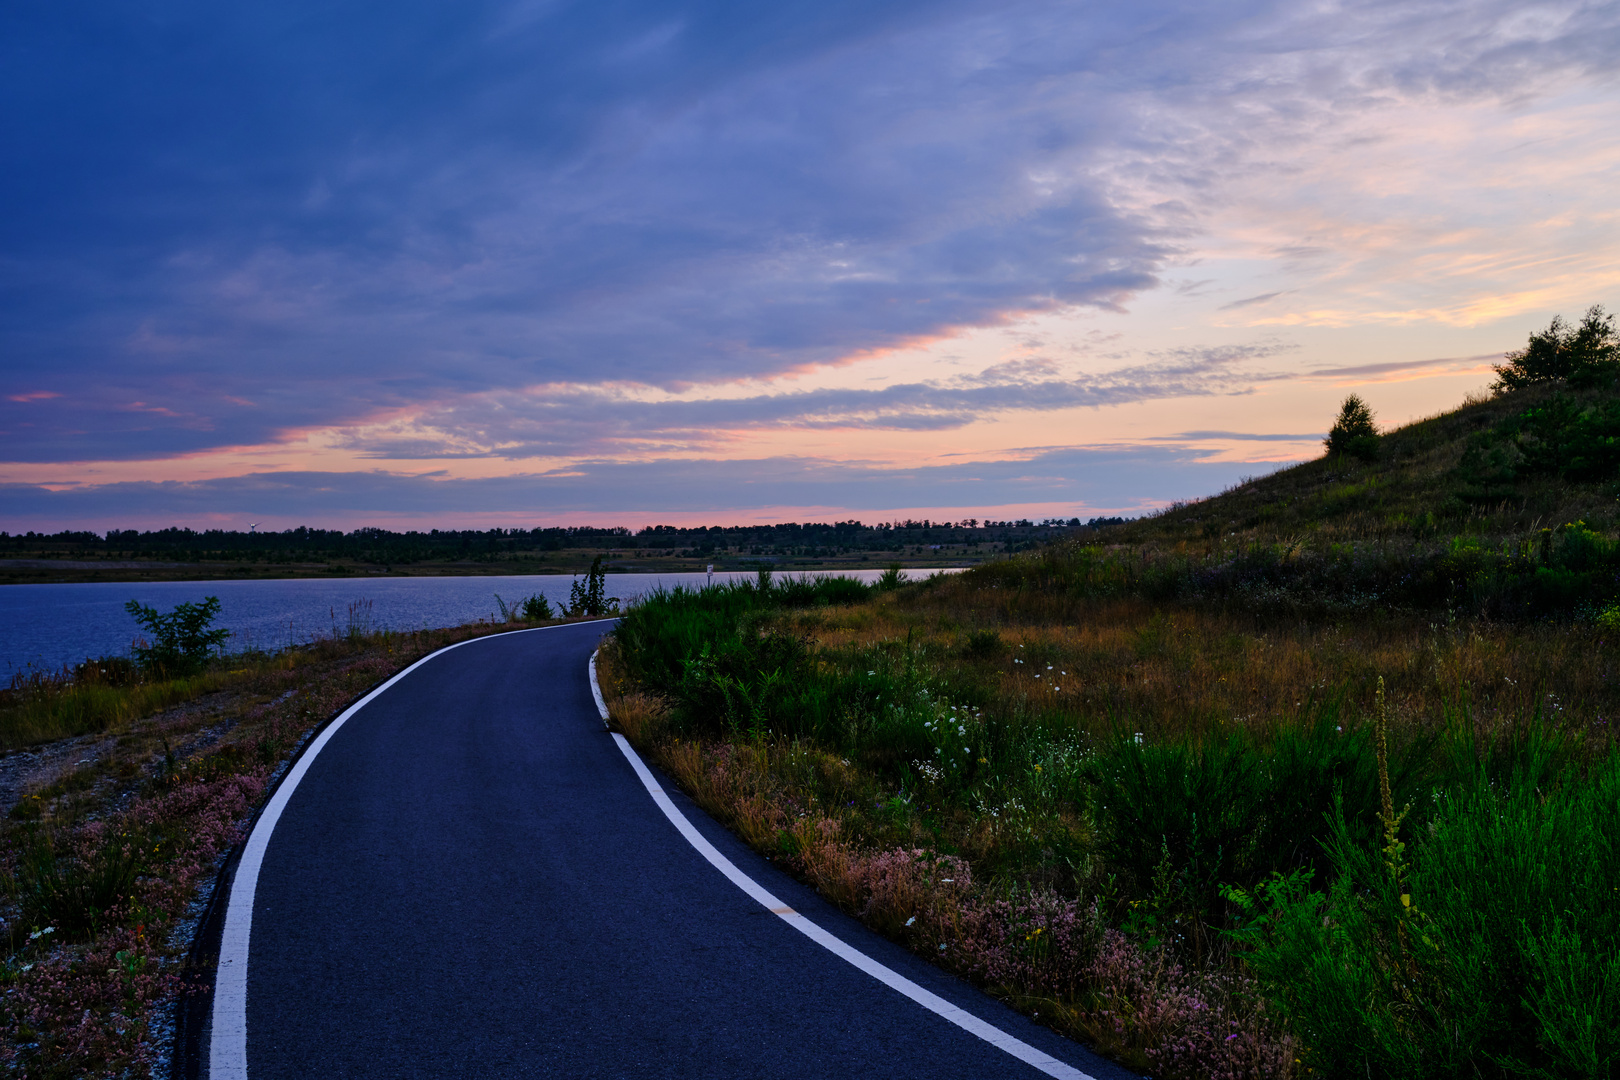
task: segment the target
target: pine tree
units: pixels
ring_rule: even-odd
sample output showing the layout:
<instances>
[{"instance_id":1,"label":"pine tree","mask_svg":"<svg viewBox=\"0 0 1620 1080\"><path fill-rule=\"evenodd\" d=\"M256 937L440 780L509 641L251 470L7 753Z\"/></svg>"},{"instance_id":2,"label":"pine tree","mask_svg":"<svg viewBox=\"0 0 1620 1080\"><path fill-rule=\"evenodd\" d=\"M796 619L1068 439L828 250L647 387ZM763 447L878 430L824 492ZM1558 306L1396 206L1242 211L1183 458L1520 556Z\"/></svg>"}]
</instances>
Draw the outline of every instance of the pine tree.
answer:
<instances>
[{"instance_id":1,"label":"pine tree","mask_svg":"<svg viewBox=\"0 0 1620 1080\"><path fill-rule=\"evenodd\" d=\"M1509 391L1533 384L1564 380L1573 385L1590 385L1620 373L1620 339L1614 327L1614 316L1606 314L1600 305L1594 305L1586 313L1578 327L1572 327L1556 315L1545 331L1531 334L1526 348L1505 354L1506 364L1493 367L1498 377L1492 388L1498 391Z\"/></svg>"},{"instance_id":2,"label":"pine tree","mask_svg":"<svg viewBox=\"0 0 1620 1080\"><path fill-rule=\"evenodd\" d=\"M1379 435L1370 407L1357 395L1351 394L1343 402L1340 413L1324 442L1329 456L1347 455L1368 462L1376 460L1379 454Z\"/></svg>"}]
</instances>

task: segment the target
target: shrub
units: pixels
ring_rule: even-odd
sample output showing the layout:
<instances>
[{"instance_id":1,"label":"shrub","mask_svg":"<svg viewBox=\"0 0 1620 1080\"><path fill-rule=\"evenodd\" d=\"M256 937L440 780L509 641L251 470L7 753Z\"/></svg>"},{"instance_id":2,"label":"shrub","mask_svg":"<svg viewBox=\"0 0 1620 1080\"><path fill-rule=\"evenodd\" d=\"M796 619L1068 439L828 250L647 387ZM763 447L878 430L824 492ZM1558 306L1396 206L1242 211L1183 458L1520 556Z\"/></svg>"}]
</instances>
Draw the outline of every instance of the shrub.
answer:
<instances>
[{"instance_id":1,"label":"shrub","mask_svg":"<svg viewBox=\"0 0 1620 1080\"><path fill-rule=\"evenodd\" d=\"M1595 621L1598 627L1604 631L1612 633L1620 630L1620 604L1611 603L1605 606L1595 617Z\"/></svg>"},{"instance_id":2,"label":"shrub","mask_svg":"<svg viewBox=\"0 0 1620 1080\"><path fill-rule=\"evenodd\" d=\"M618 598L607 597L605 593L605 571L602 565L602 556L597 555L583 582L577 578L572 582L566 614L573 617L586 616L599 618L618 605Z\"/></svg>"},{"instance_id":3,"label":"shrub","mask_svg":"<svg viewBox=\"0 0 1620 1080\"><path fill-rule=\"evenodd\" d=\"M172 677L181 676L201 668L231 635L229 630L210 626L220 610L220 600L210 595L200 604L182 602L166 615L130 599L124 608L152 636L149 643L137 643L133 650L137 661L144 670Z\"/></svg>"},{"instance_id":4,"label":"shrub","mask_svg":"<svg viewBox=\"0 0 1620 1080\"><path fill-rule=\"evenodd\" d=\"M526 621L542 621L554 618L554 613L549 601L545 596L538 593L524 600L519 607L519 613L521 618Z\"/></svg>"},{"instance_id":5,"label":"shrub","mask_svg":"<svg viewBox=\"0 0 1620 1080\"><path fill-rule=\"evenodd\" d=\"M970 657L985 659L993 658L1002 654L1006 647L999 633L992 629L973 631L968 637L963 647L964 654Z\"/></svg>"},{"instance_id":6,"label":"shrub","mask_svg":"<svg viewBox=\"0 0 1620 1080\"><path fill-rule=\"evenodd\" d=\"M1558 394L1544 405L1527 410L1504 428L1508 437L1516 437L1523 455L1523 471L1562 476L1572 480L1599 480L1613 477L1620 466L1620 401L1613 400L1583 405L1567 395Z\"/></svg>"},{"instance_id":7,"label":"shrub","mask_svg":"<svg viewBox=\"0 0 1620 1080\"><path fill-rule=\"evenodd\" d=\"M537 594L508 606L498 594L494 594L501 614L501 622L529 621L530 622L548 620L555 616L548 600L543 595Z\"/></svg>"},{"instance_id":8,"label":"shrub","mask_svg":"<svg viewBox=\"0 0 1620 1080\"><path fill-rule=\"evenodd\" d=\"M1132 927L1152 941L1181 939L1198 954L1209 949L1209 927L1223 925L1226 910L1219 900L1235 885L1249 890L1273 874L1306 871L1324 875L1332 868L1322 844L1334 819L1359 842L1372 840L1377 801L1377 769L1374 751L1364 729L1340 730L1338 699L1309 706L1305 715L1265 743L1241 729L1204 738L1186 734L1158 743L1121 739L1098 759L1095 800L1103 834L1101 850L1107 864L1142 901L1133 910ZM1420 751L1399 757L1394 780L1396 794L1404 800L1417 793L1424 756Z\"/></svg>"},{"instance_id":9,"label":"shrub","mask_svg":"<svg viewBox=\"0 0 1620 1080\"><path fill-rule=\"evenodd\" d=\"M671 693L674 730L688 732L774 733L839 738L840 729L858 718L834 703L867 696L868 682L818 671L804 639L774 622L786 606L809 607L867 597L871 590L856 580L827 577L783 582L734 583L697 590L658 590L627 612L616 634L630 675Z\"/></svg>"}]
</instances>

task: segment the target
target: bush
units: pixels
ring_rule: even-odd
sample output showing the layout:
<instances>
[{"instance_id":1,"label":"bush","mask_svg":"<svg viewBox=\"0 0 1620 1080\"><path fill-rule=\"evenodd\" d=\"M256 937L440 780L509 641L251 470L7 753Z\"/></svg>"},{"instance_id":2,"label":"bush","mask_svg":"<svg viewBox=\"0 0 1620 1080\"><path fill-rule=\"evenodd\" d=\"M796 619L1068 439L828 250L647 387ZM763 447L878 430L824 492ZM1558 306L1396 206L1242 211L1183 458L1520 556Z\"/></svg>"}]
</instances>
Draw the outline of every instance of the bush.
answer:
<instances>
[{"instance_id":1,"label":"bush","mask_svg":"<svg viewBox=\"0 0 1620 1080\"><path fill-rule=\"evenodd\" d=\"M1308 705L1306 714L1265 743L1241 729L1204 739L1188 734L1161 744L1124 738L1098 758L1094 799L1103 833L1101 851L1108 866L1122 875L1134 894L1153 898L1139 913L1137 929L1154 936L1184 932L1201 949L1207 925L1222 925L1226 914L1220 899L1235 885L1247 891L1274 874L1303 871L1324 876L1332 868L1323 845L1333 819L1360 843L1374 838L1378 797L1376 756L1365 729L1341 730L1339 699ZM1399 756L1393 781L1396 796L1406 800L1418 791L1425 746Z\"/></svg>"},{"instance_id":2,"label":"bush","mask_svg":"<svg viewBox=\"0 0 1620 1080\"><path fill-rule=\"evenodd\" d=\"M200 669L230 636L230 631L210 626L220 610L220 600L210 595L200 605L182 601L168 615L130 599L124 608L151 636L151 642L138 642L133 650L138 664L146 671L170 677L178 677Z\"/></svg>"},{"instance_id":3,"label":"bush","mask_svg":"<svg viewBox=\"0 0 1620 1080\"><path fill-rule=\"evenodd\" d=\"M639 680L672 692L673 722L678 731L773 732L783 735L814 735L836 738L848 710L835 709L835 702L849 700L842 677L819 672L803 639L772 624L781 610L850 602L868 597L872 590L856 580L833 577L789 580L776 585L763 575L758 582L719 585L699 590L660 590L644 598L626 614L616 633L628 669Z\"/></svg>"},{"instance_id":4,"label":"bush","mask_svg":"<svg viewBox=\"0 0 1620 1080\"><path fill-rule=\"evenodd\" d=\"M537 594L508 606L498 594L494 594L500 611L502 622L525 621L530 622L548 620L555 616L548 600L542 594Z\"/></svg>"},{"instance_id":5,"label":"bush","mask_svg":"<svg viewBox=\"0 0 1620 1080\"><path fill-rule=\"evenodd\" d=\"M571 585L569 602L565 613L572 617L586 616L600 617L617 608L619 599L605 596L605 571L602 565L602 556L598 555L594 560L584 581L576 578Z\"/></svg>"},{"instance_id":6,"label":"bush","mask_svg":"<svg viewBox=\"0 0 1620 1080\"><path fill-rule=\"evenodd\" d=\"M538 593L522 601L519 610L521 618L526 621L542 621L551 619L555 616L553 610L547 598Z\"/></svg>"},{"instance_id":7,"label":"bush","mask_svg":"<svg viewBox=\"0 0 1620 1080\"><path fill-rule=\"evenodd\" d=\"M1516 440L1523 455L1523 471L1562 476L1575 482L1610 479L1620 470L1620 401L1611 400L1584 405L1561 393L1542 406L1527 410L1514 421L1504 426L1504 434Z\"/></svg>"},{"instance_id":8,"label":"bush","mask_svg":"<svg viewBox=\"0 0 1620 1080\"><path fill-rule=\"evenodd\" d=\"M963 646L963 651L966 656L975 658L988 659L1001 655L1007 649L998 631L991 629L972 631Z\"/></svg>"}]
</instances>

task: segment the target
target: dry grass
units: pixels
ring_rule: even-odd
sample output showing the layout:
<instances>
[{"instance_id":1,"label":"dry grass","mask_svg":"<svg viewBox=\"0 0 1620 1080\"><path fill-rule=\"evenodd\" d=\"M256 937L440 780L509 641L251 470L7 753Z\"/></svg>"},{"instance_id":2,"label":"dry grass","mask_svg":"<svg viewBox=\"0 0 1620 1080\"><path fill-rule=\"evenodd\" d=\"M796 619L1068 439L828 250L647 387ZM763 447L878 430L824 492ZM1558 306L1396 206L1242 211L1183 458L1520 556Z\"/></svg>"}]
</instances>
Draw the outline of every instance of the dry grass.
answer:
<instances>
[{"instance_id":1,"label":"dry grass","mask_svg":"<svg viewBox=\"0 0 1620 1080\"><path fill-rule=\"evenodd\" d=\"M1611 741L1612 721L1620 712L1620 638L1588 625L1511 625L1391 616L1352 623L1301 622L1280 626L1229 612L1152 604L1140 599L1083 599L1023 594L1015 605L963 578L954 578L882 598L850 612L800 614L794 625L824 648L837 650L910 640L932 657L944 683L987 690L1002 709L1027 711L1087 736L1103 736L1124 725L1153 737L1206 732L1238 724L1260 735L1295 717L1309 695L1344 694L1351 714L1370 715L1378 677L1384 677L1398 724L1408 731L1428 731L1443 722L1445 705L1464 705L1483 734L1542 712L1553 724L1601 748ZM971 635L988 630L998 634L1004 648L992 656L973 656Z\"/></svg>"}]
</instances>

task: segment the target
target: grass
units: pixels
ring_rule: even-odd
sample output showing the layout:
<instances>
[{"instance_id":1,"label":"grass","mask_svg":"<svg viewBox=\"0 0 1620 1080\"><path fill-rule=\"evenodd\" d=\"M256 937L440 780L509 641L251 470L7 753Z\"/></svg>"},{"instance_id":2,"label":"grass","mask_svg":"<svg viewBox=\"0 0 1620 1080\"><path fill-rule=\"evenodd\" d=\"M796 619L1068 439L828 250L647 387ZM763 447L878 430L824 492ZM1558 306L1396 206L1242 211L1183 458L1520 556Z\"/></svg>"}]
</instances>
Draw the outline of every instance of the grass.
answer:
<instances>
[{"instance_id":1,"label":"grass","mask_svg":"<svg viewBox=\"0 0 1620 1080\"><path fill-rule=\"evenodd\" d=\"M91 661L57 672L31 671L14 675L9 686L0 690L0 750L9 750L68 737L114 729L180 703L229 688L260 667L296 663L291 657L266 658L248 657L241 668L218 667L182 678L144 677L130 664L116 660Z\"/></svg>"},{"instance_id":2,"label":"grass","mask_svg":"<svg viewBox=\"0 0 1620 1080\"><path fill-rule=\"evenodd\" d=\"M1612 483L1569 477L1552 470L1512 469L1489 484L1482 484L1477 449L1519 432L1523 417L1559 400L1585 410L1606 408L1617 396L1614 388L1580 391L1541 386L1490 397L1472 397L1462 406L1384 433L1375 463L1346 456L1324 457L1246 482L1216 496L1175 506L1164 513L1109 529L1108 540L1121 546L1166 548L1184 544L1195 554L1257 542L1299 541L1304 549L1345 542L1448 540L1457 534L1489 538L1538 535L1541 528L1581 519L1612 527L1616 511Z\"/></svg>"},{"instance_id":3,"label":"grass","mask_svg":"<svg viewBox=\"0 0 1620 1080\"><path fill-rule=\"evenodd\" d=\"M1065 799L1062 753L1039 758L1027 786L965 790L927 761L897 781L862 753L771 730L734 734L693 725L670 699L649 693L629 677L620 642L606 649L600 669L614 722L703 806L760 850L814 883L823 893L879 930L1014 1002L1059 1029L1156 1075L1282 1075L1292 1045L1268 1018L1254 980L1180 964L1167 949L1130 938L1111 924L1113 903L1086 885L1097 880L1094 827L1086 812Z\"/></svg>"},{"instance_id":4,"label":"grass","mask_svg":"<svg viewBox=\"0 0 1620 1080\"><path fill-rule=\"evenodd\" d=\"M1289 1016L1311 1059L1330 1064L1336 1072L1396 1076L1525 1076L1610 1077L1620 1062L1620 893L1620 757L1610 754L1582 774L1555 766L1557 744L1533 738L1521 746L1511 768L1441 790L1427 828L1414 830L1410 848L1394 857L1334 830L1327 842L1334 870L1323 890L1296 881L1274 891L1243 956Z\"/></svg>"}]
</instances>

